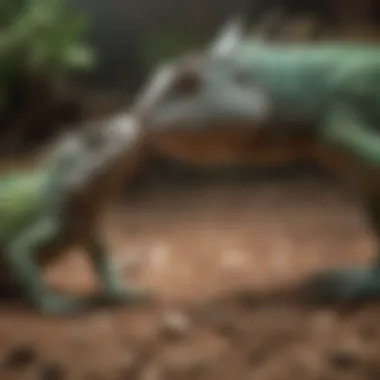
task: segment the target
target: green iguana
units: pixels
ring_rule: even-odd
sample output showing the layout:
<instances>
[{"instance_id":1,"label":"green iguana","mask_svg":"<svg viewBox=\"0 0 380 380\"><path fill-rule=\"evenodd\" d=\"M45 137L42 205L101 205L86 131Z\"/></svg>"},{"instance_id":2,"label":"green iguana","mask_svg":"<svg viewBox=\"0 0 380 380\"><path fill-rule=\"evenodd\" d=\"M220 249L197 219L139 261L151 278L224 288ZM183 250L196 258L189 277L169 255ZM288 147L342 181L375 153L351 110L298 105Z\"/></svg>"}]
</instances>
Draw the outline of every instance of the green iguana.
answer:
<instances>
[{"instance_id":1,"label":"green iguana","mask_svg":"<svg viewBox=\"0 0 380 380\"><path fill-rule=\"evenodd\" d=\"M34 169L5 175L0 178L0 237L1 245L0 268L0 280L3 286L10 283L16 285L32 304L42 313L60 315L77 312L88 305L87 300L55 294L43 280L41 270L47 264L57 259L66 248L72 245L78 245L86 250L104 289L106 299L112 301L139 302L148 300L148 294L141 288L124 288L123 279L118 273L109 256L101 235L97 230L99 218L104 208L110 203L129 171L134 169L143 134L137 119L130 113L121 113L84 126L81 130L62 137L44 157Z\"/></svg>"},{"instance_id":2,"label":"green iguana","mask_svg":"<svg viewBox=\"0 0 380 380\"><path fill-rule=\"evenodd\" d=\"M261 39L244 38L243 21L237 18L229 22L207 51L173 60L157 71L172 69L171 79L161 88L161 97L145 115L147 124L167 132L170 128L187 132L213 131L217 133L224 128L234 128L267 130L278 142L283 138L284 144L289 143L289 136L308 135L304 146L294 147L301 156L321 161L350 175L362 192L375 231L380 241L380 181L377 173L380 168L380 49L378 45L345 43L291 44L267 43ZM349 300L380 296L380 245L376 253L377 259L371 266L336 269L322 274L311 281L310 289L319 296Z\"/></svg>"}]
</instances>

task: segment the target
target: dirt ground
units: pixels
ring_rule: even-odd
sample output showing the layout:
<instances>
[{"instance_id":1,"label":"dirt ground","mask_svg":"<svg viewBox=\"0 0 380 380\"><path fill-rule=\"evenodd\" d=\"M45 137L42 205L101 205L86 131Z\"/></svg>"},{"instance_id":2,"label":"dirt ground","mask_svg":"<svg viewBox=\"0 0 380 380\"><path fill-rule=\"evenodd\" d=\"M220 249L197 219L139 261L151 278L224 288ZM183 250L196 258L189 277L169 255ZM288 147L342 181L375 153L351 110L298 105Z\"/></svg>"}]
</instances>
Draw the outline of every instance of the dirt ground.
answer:
<instances>
[{"instance_id":1,"label":"dirt ground","mask_svg":"<svg viewBox=\"0 0 380 380\"><path fill-rule=\"evenodd\" d=\"M128 199L123 205L118 205L107 219L106 228L112 250L130 284L146 286L156 297L156 302L148 307L126 307L96 309L83 316L62 319L44 318L19 306L3 303L0 315L0 379L72 379L95 380L109 379L128 380L214 379L281 380L298 378L303 380L354 379L380 379L380 306L374 302L355 307L311 305L289 295L286 288L325 268L352 263L365 263L370 258L374 243L365 218L353 196L342 186L310 177L288 179L199 183L176 185L164 182ZM74 251L49 271L48 276L53 283L66 289L83 293L93 291L96 283L83 255Z\"/></svg>"}]
</instances>

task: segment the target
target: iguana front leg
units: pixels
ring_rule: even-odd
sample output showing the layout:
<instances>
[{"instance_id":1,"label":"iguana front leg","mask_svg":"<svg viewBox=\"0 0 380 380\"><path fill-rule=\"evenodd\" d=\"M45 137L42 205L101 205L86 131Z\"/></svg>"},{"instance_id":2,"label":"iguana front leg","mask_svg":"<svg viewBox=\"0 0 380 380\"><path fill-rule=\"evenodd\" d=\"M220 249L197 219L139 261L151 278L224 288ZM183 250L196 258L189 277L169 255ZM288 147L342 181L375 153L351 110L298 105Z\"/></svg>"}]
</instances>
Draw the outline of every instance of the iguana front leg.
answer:
<instances>
[{"instance_id":1,"label":"iguana front leg","mask_svg":"<svg viewBox=\"0 0 380 380\"><path fill-rule=\"evenodd\" d=\"M133 288L125 285L122 277L115 263L111 260L110 255L105 246L98 237L92 235L86 245L90 258L91 262L101 281L107 300L112 301L117 301L131 303L131 304L145 302L150 300L148 293L144 290L140 288Z\"/></svg>"},{"instance_id":2,"label":"iguana front leg","mask_svg":"<svg viewBox=\"0 0 380 380\"><path fill-rule=\"evenodd\" d=\"M35 224L19 236L6 247L5 258L8 262L11 270L16 279L27 298L44 314L58 314L56 315L66 314L78 311L80 307L84 306L83 301L67 297L59 296L51 292L47 284L43 281L42 274L37 264L37 257L39 248L53 239L59 231L60 226L59 221L54 218L44 218Z\"/></svg>"},{"instance_id":3,"label":"iguana front leg","mask_svg":"<svg viewBox=\"0 0 380 380\"><path fill-rule=\"evenodd\" d=\"M360 113L355 111L349 106L340 105L335 107L329 112L322 128L322 138L328 143L335 145L339 148L345 149L358 157L369 165L380 169L380 131L373 128L366 123L364 118L360 116Z\"/></svg>"},{"instance_id":4,"label":"iguana front leg","mask_svg":"<svg viewBox=\"0 0 380 380\"><path fill-rule=\"evenodd\" d=\"M353 300L357 300L380 297L380 245L376 251L376 259L373 264L366 267L361 267L344 268L330 271L318 276L310 282L309 288L314 295L324 299ZM380 167L380 134L376 131L368 127L359 116L348 107L337 107L327 117L323 130L323 138L336 146L347 150L374 167ZM375 198L367 198L366 203L366 207L380 244L380 201Z\"/></svg>"}]
</instances>

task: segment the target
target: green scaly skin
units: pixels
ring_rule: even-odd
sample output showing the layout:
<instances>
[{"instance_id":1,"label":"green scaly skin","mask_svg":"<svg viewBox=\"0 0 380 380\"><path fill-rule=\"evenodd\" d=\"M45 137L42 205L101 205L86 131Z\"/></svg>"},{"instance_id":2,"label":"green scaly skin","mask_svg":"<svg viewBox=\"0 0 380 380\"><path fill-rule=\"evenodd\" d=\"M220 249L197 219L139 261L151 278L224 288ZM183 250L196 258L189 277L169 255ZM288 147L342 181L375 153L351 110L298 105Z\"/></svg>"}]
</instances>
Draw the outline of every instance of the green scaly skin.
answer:
<instances>
[{"instance_id":1,"label":"green scaly skin","mask_svg":"<svg viewBox=\"0 0 380 380\"><path fill-rule=\"evenodd\" d=\"M325 43L311 45L291 44L268 44L255 40L236 38L233 46L215 54L216 46L223 45L222 36L203 57L203 64L194 63L191 70L183 75L183 59L171 62L178 75L163 93L160 102L150 109L150 123L160 129L171 125L191 131L219 127L225 123L229 125L245 123L247 127L269 121L268 125L274 125L273 121L287 122L291 125L311 125L316 138L323 144L351 154L372 170L380 167L380 48L376 45ZM380 248L376 253L377 258L374 264L363 268L344 268L323 273L311 281L310 290L315 296L339 300L358 300L380 296ZM367 192L363 194L374 229L380 241L380 198ZM179 85L185 74L194 85L191 91ZM225 32L224 41L237 32L234 25L229 32ZM188 60L188 67L193 64Z\"/></svg>"},{"instance_id":2,"label":"green scaly skin","mask_svg":"<svg viewBox=\"0 0 380 380\"><path fill-rule=\"evenodd\" d=\"M9 273L24 295L39 312L49 315L65 315L79 312L89 305L89 301L55 294L43 280L39 257L44 248L62 238L69 240L75 231L69 228L80 218L80 210L68 213L67 208L76 194L91 192L98 174L103 175L122 159L128 159L128 152L133 150L140 137L130 127L127 114L99 122L87 129L59 141L51 153L47 155L40 165L34 170L9 174L0 178L0 238L2 261L7 268L1 268L4 278ZM111 301L123 301L133 303L149 300L148 294L141 289L124 288L123 281L100 238L94 230L93 221L79 219L78 225L83 229L87 228L85 246L95 270L99 276L105 293L105 298ZM50 261L57 257L57 253L52 254Z\"/></svg>"}]
</instances>

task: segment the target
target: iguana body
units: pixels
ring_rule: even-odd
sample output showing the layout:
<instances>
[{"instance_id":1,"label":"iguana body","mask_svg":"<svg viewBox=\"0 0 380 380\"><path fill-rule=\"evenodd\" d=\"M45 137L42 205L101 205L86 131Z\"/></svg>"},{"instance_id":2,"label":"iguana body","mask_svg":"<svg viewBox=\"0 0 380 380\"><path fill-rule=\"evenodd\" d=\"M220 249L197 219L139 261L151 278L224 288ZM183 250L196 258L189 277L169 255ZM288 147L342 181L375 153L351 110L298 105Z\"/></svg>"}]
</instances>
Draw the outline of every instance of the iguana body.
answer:
<instances>
[{"instance_id":1,"label":"iguana body","mask_svg":"<svg viewBox=\"0 0 380 380\"><path fill-rule=\"evenodd\" d=\"M145 293L139 290L124 289L122 278L117 272L109 257L101 235L98 230L98 223L104 209L112 200L129 170L133 170L141 141L140 127L135 118L128 114L120 114L85 127L82 131L61 139L53 150L46 155L35 169L6 175L0 178L0 237L1 251L0 280L4 286L9 281L15 283L26 297L43 313L52 314L64 314L79 311L87 302L54 294L42 279L41 267L56 260L70 245L79 245L87 251L95 270L99 276L107 299L133 302L145 299Z\"/></svg>"},{"instance_id":2,"label":"iguana body","mask_svg":"<svg viewBox=\"0 0 380 380\"><path fill-rule=\"evenodd\" d=\"M380 48L376 45L343 44L323 43L311 45L291 44L268 44L255 40L243 40L241 26L236 22L230 24L208 52L172 62L171 67L176 73L162 94L161 100L150 111L150 124L167 131L169 126L176 130L198 131L219 131L225 128L240 128L272 136L274 143L287 145L294 150L294 157L311 158L350 176L363 193L369 213L380 242L380 181L377 175L380 164ZM312 282L312 290L322 291L321 295L347 299L380 296L380 268L375 264L367 268L354 268L338 270L323 275ZM294 140L302 143L293 144Z\"/></svg>"}]
</instances>

